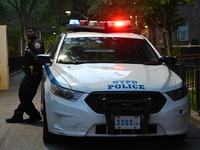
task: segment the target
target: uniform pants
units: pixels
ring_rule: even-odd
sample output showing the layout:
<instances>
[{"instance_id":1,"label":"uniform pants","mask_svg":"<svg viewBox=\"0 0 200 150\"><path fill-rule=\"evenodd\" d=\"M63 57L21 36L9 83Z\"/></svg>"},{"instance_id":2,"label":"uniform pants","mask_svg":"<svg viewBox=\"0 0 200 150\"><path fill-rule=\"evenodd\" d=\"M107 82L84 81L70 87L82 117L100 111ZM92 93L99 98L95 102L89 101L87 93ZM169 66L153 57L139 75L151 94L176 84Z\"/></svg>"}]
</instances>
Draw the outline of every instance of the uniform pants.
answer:
<instances>
[{"instance_id":1,"label":"uniform pants","mask_svg":"<svg viewBox=\"0 0 200 150\"><path fill-rule=\"evenodd\" d=\"M35 107L32 101L35 96L37 92L38 87L42 78L42 76L35 76L29 77L26 75L25 75L20 84L19 92L18 92L20 103L15 111L18 111L22 113L23 114L24 112L31 117L37 116L39 112L38 111Z\"/></svg>"}]
</instances>

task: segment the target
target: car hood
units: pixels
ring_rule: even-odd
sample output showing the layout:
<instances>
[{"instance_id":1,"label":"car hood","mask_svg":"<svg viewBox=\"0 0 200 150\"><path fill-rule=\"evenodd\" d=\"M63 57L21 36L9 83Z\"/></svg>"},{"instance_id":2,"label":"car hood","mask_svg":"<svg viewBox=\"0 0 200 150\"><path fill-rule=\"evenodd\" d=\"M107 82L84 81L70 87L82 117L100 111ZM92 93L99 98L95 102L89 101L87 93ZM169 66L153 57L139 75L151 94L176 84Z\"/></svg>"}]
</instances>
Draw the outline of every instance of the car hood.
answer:
<instances>
[{"instance_id":1,"label":"car hood","mask_svg":"<svg viewBox=\"0 0 200 150\"><path fill-rule=\"evenodd\" d=\"M175 73L168 69L168 67L164 65L153 65L131 64L100 64L84 64L72 65L60 64L56 67L56 71L59 75L65 81L60 85L75 90L84 92L99 91L158 91L163 92L170 91L176 89L181 86L182 82L181 80Z\"/></svg>"}]
</instances>

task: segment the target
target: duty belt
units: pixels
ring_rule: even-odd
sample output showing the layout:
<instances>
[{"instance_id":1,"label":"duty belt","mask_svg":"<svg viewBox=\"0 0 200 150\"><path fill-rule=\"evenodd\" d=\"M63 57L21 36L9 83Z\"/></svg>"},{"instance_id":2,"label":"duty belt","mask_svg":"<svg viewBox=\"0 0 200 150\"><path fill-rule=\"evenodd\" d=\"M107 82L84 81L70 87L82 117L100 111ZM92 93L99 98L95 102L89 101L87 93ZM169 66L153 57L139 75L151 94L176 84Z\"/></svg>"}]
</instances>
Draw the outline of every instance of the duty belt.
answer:
<instances>
[{"instance_id":1,"label":"duty belt","mask_svg":"<svg viewBox=\"0 0 200 150\"><path fill-rule=\"evenodd\" d=\"M32 76L33 74L34 67L33 66L29 66L31 73Z\"/></svg>"}]
</instances>

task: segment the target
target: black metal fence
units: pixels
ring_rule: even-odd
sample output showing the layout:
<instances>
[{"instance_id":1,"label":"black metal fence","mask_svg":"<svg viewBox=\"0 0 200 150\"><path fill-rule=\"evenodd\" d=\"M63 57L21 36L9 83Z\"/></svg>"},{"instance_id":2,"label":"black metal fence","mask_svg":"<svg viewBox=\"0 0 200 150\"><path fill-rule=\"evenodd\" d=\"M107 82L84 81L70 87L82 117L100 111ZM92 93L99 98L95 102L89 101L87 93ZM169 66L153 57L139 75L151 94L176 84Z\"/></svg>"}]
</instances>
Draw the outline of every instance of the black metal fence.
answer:
<instances>
[{"instance_id":1,"label":"black metal fence","mask_svg":"<svg viewBox=\"0 0 200 150\"><path fill-rule=\"evenodd\" d=\"M187 86L189 90L189 94L190 98L191 108L196 111L200 113L200 54L193 54L191 55L184 55L179 57L178 60L178 64L173 65L169 66L170 68L180 76Z\"/></svg>"},{"instance_id":2,"label":"black metal fence","mask_svg":"<svg viewBox=\"0 0 200 150\"><path fill-rule=\"evenodd\" d=\"M9 59L9 75L11 75L16 72L20 71L22 66L23 66L24 62L24 58L22 57L12 57L10 58Z\"/></svg>"}]
</instances>

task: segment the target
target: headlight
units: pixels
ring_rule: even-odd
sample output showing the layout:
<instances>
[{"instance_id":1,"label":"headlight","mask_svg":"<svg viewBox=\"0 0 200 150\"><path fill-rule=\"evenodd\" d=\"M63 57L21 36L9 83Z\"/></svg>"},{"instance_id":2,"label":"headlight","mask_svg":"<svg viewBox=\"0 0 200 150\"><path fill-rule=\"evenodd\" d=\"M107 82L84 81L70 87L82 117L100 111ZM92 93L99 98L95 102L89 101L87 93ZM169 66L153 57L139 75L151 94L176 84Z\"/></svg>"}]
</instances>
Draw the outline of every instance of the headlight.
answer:
<instances>
[{"instance_id":1,"label":"headlight","mask_svg":"<svg viewBox=\"0 0 200 150\"><path fill-rule=\"evenodd\" d=\"M183 84L183 86L179 89L173 91L167 92L167 94L172 100L177 101L183 98L188 94L188 90L185 84Z\"/></svg>"},{"instance_id":2,"label":"headlight","mask_svg":"<svg viewBox=\"0 0 200 150\"><path fill-rule=\"evenodd\" d=\"M78 100L83 94L82 92L79 92L68 89L58 86L54 84L51 84L51 90L52 94L53 94L57 96L70 101L74 101L74 102Z\"/></svg>"}]
</instances>

